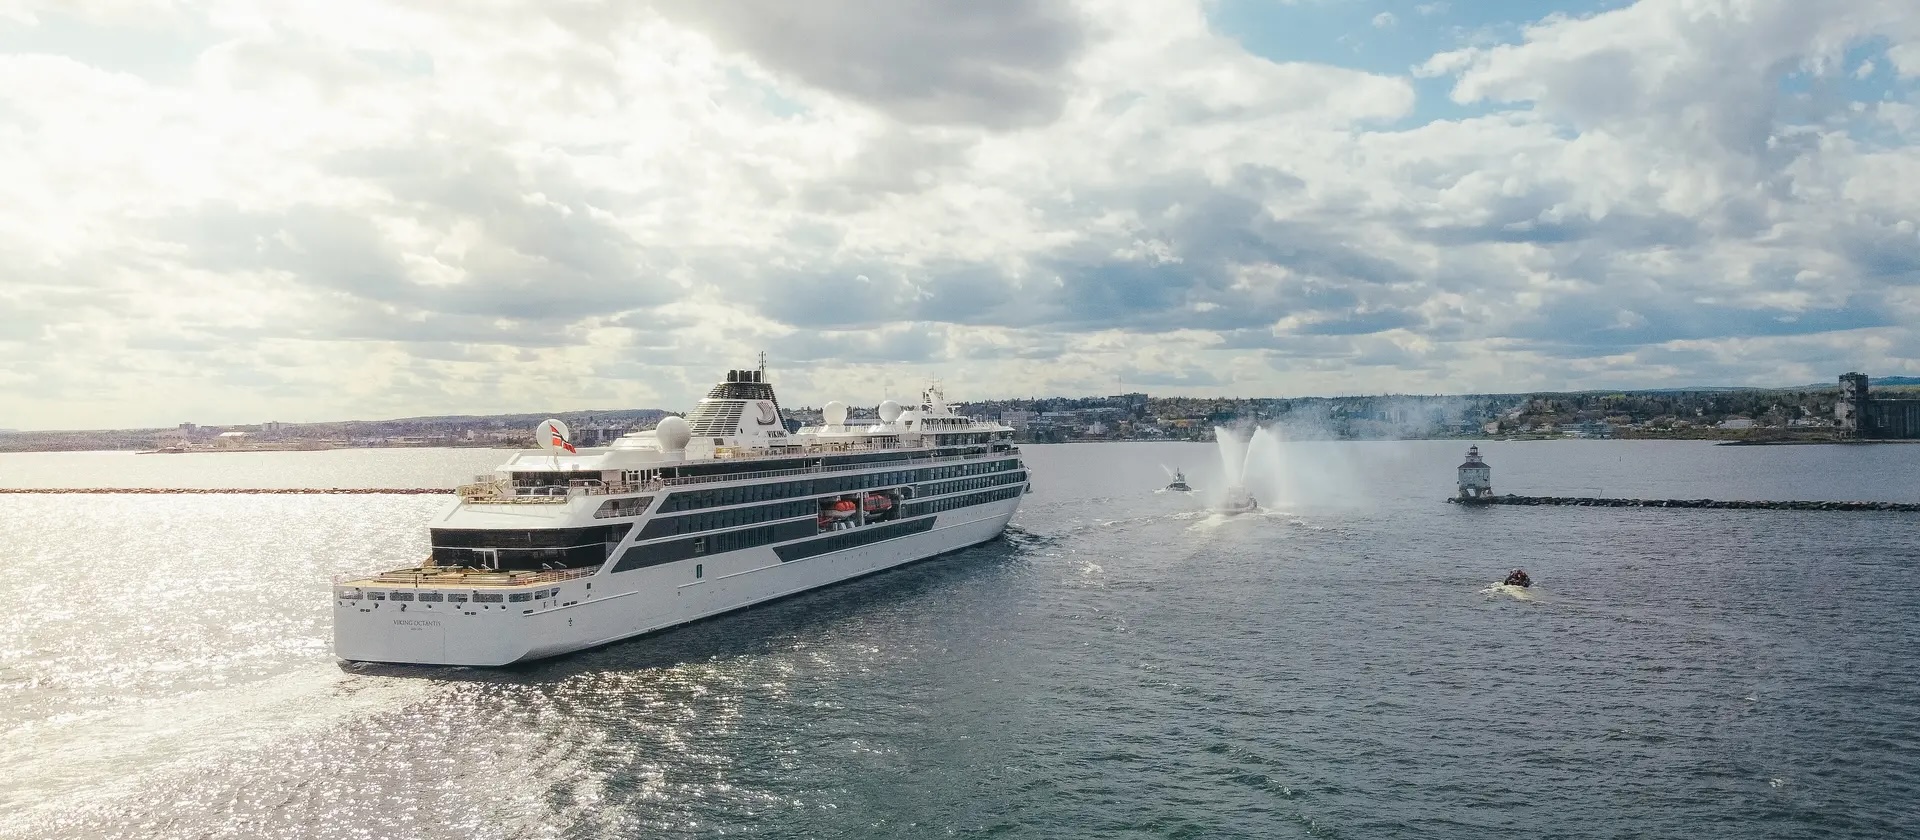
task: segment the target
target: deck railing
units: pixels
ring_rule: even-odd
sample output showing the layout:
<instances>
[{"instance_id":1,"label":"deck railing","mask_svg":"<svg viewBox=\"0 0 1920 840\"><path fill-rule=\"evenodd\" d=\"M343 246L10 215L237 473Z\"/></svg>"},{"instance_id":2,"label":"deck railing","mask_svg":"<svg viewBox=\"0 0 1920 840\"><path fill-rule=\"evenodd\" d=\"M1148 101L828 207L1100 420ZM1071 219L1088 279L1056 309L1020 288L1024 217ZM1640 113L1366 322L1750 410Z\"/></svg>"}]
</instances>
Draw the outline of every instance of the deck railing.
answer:
<instances>
[{"instance_id":1,"label":"deck railing","mask_svg":"<svg viewBox=\"0 0 1920 840\"><path fill-rule=\"evenodd\" d=\"M504 571L461 567L424 567L367 574L333 575L332 584L336 586L349 585L368 587L391 586L432 586L469 587L520 586L558 582L592 575L600 569L600 565L586 567L539 571L529 570Z\"/></svg>"},{"instance_id":2,"label":"deck railing","mask_svg":"<svg viewBox=\"0 0 1920 840\"><path fill-rule=\"evenodd\" d=\"M659 491L666 488L727 481L739 481L845 472L856 470L960 462L1000 457L1004 451L943 456L932 456L894 461L848 464L697 476L687 476L630 483L620 482L609 483L596 479L576 479L563 486L517 487L507 477L461 485L456 490L462 501L477 503L523 503L562 504L574 496L597 496Z\"/></svg>"}]
</instances>

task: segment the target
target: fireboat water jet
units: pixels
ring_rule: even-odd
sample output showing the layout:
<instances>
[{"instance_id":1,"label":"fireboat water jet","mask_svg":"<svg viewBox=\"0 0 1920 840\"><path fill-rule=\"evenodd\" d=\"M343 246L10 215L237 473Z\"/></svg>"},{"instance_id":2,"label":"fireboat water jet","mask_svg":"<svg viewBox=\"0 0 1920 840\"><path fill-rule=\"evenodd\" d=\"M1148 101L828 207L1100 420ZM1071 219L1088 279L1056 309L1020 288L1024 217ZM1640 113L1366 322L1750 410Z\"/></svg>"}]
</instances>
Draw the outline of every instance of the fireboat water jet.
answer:
<instances>
[{"instance_id":1,"label":"fireboat water jet","mask_svg":"<svg viewBox=\"0 0 1920 840\"><path fill-rule=\"evenodd\" d=\"M1229 515L1258 511L1260 506L1251 489L1253 479L1278 481L1280 473L1280 450L1276 434L1265 428L1256 429L1248 439L1243 441L1230 429L1215 428L1215 436L1221 455L1226 488L1223 497L1217 499L1210 509L1214 513ZM1274 489L1263 485L1262 491Z\"/></svg>"}]
</instances>

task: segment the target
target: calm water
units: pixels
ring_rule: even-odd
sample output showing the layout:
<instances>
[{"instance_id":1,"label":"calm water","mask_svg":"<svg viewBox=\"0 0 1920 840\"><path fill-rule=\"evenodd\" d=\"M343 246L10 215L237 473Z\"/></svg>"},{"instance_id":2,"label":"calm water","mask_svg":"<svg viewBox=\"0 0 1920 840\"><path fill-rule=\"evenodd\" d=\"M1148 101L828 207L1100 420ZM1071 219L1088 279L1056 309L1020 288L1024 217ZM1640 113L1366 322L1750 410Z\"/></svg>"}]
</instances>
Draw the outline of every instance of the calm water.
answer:
<instances>
[{"instance_id":1,"label":"calm water","mask_svg":"<svg viewBox=\"0 0 1920 840\"><path fill-rule=\"evenodd\" d=\"M1920 516L1896 514L1523 508L1466 510L1445 504L1462 444L1294 444L1265 498L1283 510L1221 522L1185 495L1158 493L1163 464L1183 466L1201 490L1220 482L1210 445L1126 444L1028 447L1037 482L1006 541L639 641L508 671L343 669L329 657L328 576L414 560L442 497L8 496L0 507L0 715L0 836L9 837L1275 837L1915 837L1920 827ZM1499 491L1633 496L1920 500L1920 446L1731 448L1684 443L1552 442L1485 446ZM98 453L0 456L0 486L448 486L492 467L499 452L443 450L154 456ZM1482 591L1517 564L1538 581L1531 603Z\"/></svg>"}]
</instances>

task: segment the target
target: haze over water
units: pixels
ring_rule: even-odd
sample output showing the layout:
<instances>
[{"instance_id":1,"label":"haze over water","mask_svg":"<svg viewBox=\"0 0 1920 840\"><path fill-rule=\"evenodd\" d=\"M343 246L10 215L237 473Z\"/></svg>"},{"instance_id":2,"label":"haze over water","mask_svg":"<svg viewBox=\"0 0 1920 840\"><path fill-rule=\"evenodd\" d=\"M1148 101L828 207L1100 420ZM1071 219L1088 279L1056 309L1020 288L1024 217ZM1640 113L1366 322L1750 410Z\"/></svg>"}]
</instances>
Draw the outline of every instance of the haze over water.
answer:
<instances>
[{"instance_id":1,"label":"haze over water","mask_svg":"<svg viewBox=\"0 0 1920 840\"><path fill-rule=\"evenodd\" d=\"M1920 518L1909 514L1561 508L1464 509L1443 503L1466 443L1280 443L1260 514L1224 519L1199 510L1224 477L1213 444L1099 444L1026 447L1035 481L1007 540L703 624L527 667L502 670L342 668L330 657L328 577L415 561L445 497L201 496L10 496L0 508L0 590L13 605L0 629L0 837L929 837L1911 837L1920 827ZM1483 443L1497 492L1655 497L1920 501L1920 446L1714 447L1692 442ZM99 453L0 456L0 486L449 486L493 467L503 454L472 449L151 456ZM1534 602L1489 597L1483 590L1516 565L1534 574ZM1198 493L1162 493L1163 466L1182 467Z\"/></svg>"}]
</instances>

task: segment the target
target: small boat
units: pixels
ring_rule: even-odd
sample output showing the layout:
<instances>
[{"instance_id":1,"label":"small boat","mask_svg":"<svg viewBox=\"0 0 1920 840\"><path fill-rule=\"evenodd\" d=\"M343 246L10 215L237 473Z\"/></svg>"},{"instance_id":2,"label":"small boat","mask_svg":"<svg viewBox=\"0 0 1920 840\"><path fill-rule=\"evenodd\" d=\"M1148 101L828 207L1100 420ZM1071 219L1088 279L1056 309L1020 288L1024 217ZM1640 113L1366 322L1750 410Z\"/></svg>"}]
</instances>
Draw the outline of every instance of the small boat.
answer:
<instances>
[{"instance_id":1,"label":"small boat","mask_svg":"<svg viewBox=\"0 0 1920 840\"><path fill-rule=\"evenodd\" d=\"M1182 472L1176 469L1173 475L1173 481L1164 488L1171 491L1189 492L1192 489L1186 481Z\"/></svg>"},{"instance_id":2,"label":"small boat","mask_svg":"<svg viewBox=\"0 0 1920 840\"><path fill-rule=\"evenodd\" d=\"M1213 512L1228 515L1232 515L1255 511L1259 509L1257 501L1244 486L1234 486L1229 488L1225 499L1220 505L1213 508Z\"/></svg>"},{"instance_id":3,"label":"small boat","mask_svg":"<svg viewBox=\"0 0 1920 840\"><path fill-rule=\"evenodd\" d=\"M151 450L138 452L135 454L182 454L187 451L184 447L178 446L167 446Z\"/></svg>"},{"instance_id":4,"label":"small boat","mask_svg":"<svg viewBox=\"0 0 1920 840\"><path fill-rule=\"evenodd\" d=\"M1531 586L1531 579L1523 569L1514 569L1506 578L1502 585L1526 588Z\"/></svg>"}]
</instances>

